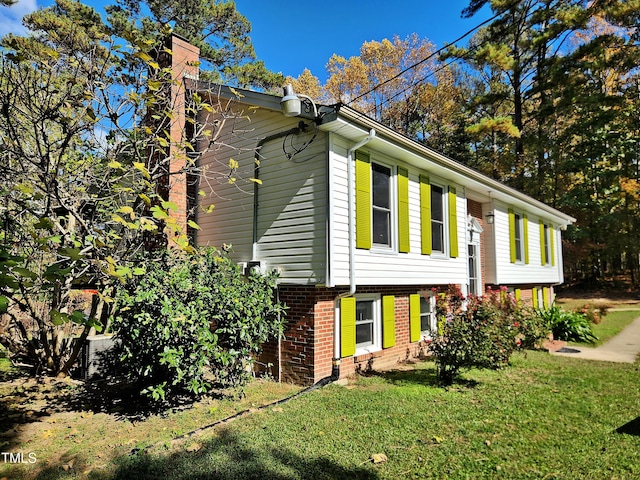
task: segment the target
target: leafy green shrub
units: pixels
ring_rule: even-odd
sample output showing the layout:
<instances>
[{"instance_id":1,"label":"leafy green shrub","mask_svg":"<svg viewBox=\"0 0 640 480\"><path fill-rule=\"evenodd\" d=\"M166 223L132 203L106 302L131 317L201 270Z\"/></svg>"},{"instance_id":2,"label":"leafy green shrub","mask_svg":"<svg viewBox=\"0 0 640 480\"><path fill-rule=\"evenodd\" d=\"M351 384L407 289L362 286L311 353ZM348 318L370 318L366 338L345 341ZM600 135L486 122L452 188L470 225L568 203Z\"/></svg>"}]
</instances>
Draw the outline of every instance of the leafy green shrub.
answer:
<instances>
[{"instance_id":1,"label":"leafy green shrub","mask_svg":"<svg viewBox=\"0 0 640 480\"><path fill-rule=\"evenodd\" d=\"M550 325L554 338L558 340L581 342L582 343L594 343L598 338L593 334L591 326L593 324L585 314L578 312L567 312L557 305L553 305L547 309L537 311L538 315L546 322Z\"/></svg>"},{"instance_id":2,"label":"leafy green shrub","mask_svg":"<svg viewBox=\"0 0 640 480\"><path fill-rule=\"evenodd\" d=\"M276 275L252 275L245 277L238 266L227 256L227 252L211 248L190 254L175 250L166 251L158 258L142 260L146 274L137 276L117 291L113 328L116 333L116 350L122 375L155 401L185 395L196 397L209 391L213 386L222 387L243 384L249 376L249 366L265 341L282 334L283 307L274 300Z\"/></svg>"},{"instance_id":3,"label":"leafy green shrub","mask_svg":"<svg viewBox=\"0 0 640 480\"><path fill-rule=\"evenodd\" d=\"M605 304L596 304L587 303L580 307L574 308L574 312L583 314L591 323L595 324L599 324L604 316L606 316L609 307Z\"/></svg>"},{"instance_id":4,"label":"leafy green shrub","mask_svg":"<svg viewBox=\"0 0 640 480\"><path fill-rule=\"evenodd\" d=\"M588 316L583 313L574 311L569 313L555 304L546 309L540 309L535 313L542 321L548 324L554 338L558 340L572 341L584 343L593 343L598 339L593 333L591 327L592 323Z\"/></svg>"},{"instance_id":5,"label":"leafy green shrub","mask_svg":"<svg viewBox=\"0 0 640 480\"><path fill-rule=\"evenodd\" d=\"M515 319L514 324L519 328L519 349L533 350L541 348L542 342L547 339L551 331L551 326L545 318L537 314L535 310L525 307L520 307L514 314Z\"/></svg>"},{"instance_id":6,"label":"leafy green shrub","mask_svg":"<svg viewBox=\"0 0 640 480\"><path fill-rule=\"evenodd\" d=\"M466 299L466 305L460 300L461 296L456 288L451 288L445 296L440 296L438 313L443 317L439 319L440 330L439 335L430 345L430 351L434 354L439 382L444 385L452 384L454 378L463 368L499 368L508 364L511 355L522 343L521 322L525 317L515 300L504 291L490 293L484 297L472 296ZM445 311L445 305L454 306Z\"/></svg>"}]
</instances>

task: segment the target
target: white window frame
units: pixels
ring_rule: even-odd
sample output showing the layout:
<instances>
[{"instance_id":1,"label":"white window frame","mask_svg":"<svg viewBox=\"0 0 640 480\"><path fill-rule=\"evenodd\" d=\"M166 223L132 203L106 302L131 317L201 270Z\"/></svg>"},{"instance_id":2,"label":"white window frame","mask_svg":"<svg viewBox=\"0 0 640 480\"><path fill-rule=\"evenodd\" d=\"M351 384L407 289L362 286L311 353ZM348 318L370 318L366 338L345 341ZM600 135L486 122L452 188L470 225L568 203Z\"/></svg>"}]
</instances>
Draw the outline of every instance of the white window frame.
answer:
<instances>
[{"instance_id":1,"label":"white window frame","mask_svg":"<svg viewBox=\"0 0 640 480\"><path fill-rule=\"evenodd\" d=\"M449 252L449 234L448 227L449 229L448 220L449 216L448 205L448 200L449 186L435 182L431 182L431 216L432 248L432 256L439 257L447 257ZM441 189L442 193L440 197L442 202L442 213L443 217L442 222L442 250L437 250L434 248L435 230L433 227L434 223L433 216L433 188L434 186Z\"/></svg>"},{"instance_id":2,"label":"white window frame","mask_svg":"<svg viewBox=\"0 0 640 480\"><path fill-rule=\"evenodd\" d=\"M519 212L514 212L514 238L516 257L516 264L524 264L524 215Z\"/></svg>"},{"instance_id":3,"label":"white window frame","mask_svg":"<svg viewBox=\"0 0 640 480\"><path fill-rule=\"evenodd\" d=\"M436 296L431 292L426 293L421 291L420 296L420 340L429 339L433 339L437 334L436 300ZM423 318L428 318L429 328L426 330L422 330ZM422 311L425 304L429 306L429 312Z\"/></svg>"},{"instance_id":4,"label":"white window frame","mask_svg":"<svg viewBox=\"0 0 640 480\"><path fill-rule=\"evenodd\" d=\"M538 286L537 289L537 295L538 309L543 309L545 304L544 297L544 287L542 286Z\"/></svg>"},{"instance_id":5,"label":"white window frame","mask_svg":"<svg viewBox=\"0 0 640 480\"><path fill-rule=\"evenodd\" d=\"M550 224L546 223L543 223L544 235L544 245L543 245L545 257L545 262L544 266L552 266L553 262L551 256L551 247L550 249L551 241L551 232L552 230Z\"/></svg>"},{"instance_id":6,"label":"white window frame","mask_svg":"<svg viewBox=\"0 0 640 480\"><path fill-rule=\"evenodd\" d=\"M397 224L396 220L397 202L397 192L396 188L397 178L397 167L383 161L375 160L371 159L371 234L372 242L371 250L381 253L397 253ZM376 209L383 210L382 208L374 206L374 183L373 179L374 175L374 163L389 170L389 207L388 211L389 225L389 244L376 243L374 233L374 212Z\"/></svg>"},{"instance_id":7,"label":"white window frame","mask_svg":"<svg viewBox=\"0 0 640 480\"><path fill-rule=\"evenodd\" d=\"M356 329L358 324L357 311L357 302L373 302L373 327L372 332L373 338L371 344L360 346L356 343L355 356L376 352L382 350L382 319L381 298L381 294L355 294L356 304Z\"/></svg>"}]
</instances>

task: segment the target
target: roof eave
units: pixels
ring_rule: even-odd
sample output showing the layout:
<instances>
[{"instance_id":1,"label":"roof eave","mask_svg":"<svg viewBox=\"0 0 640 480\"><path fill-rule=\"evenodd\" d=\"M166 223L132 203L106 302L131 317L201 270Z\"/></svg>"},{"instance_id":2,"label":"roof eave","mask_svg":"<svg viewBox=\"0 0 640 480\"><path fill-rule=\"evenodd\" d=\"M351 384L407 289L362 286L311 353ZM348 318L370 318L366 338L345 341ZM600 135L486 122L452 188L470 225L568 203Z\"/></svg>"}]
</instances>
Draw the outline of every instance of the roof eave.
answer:
<instances>
[{"instance_id":1,"label":"roof eave","mask_svg":"<svg viewBox=\"0 0 640 480\"><path fill-rule=\"evenodd\" d=\"M345 129L347 124L359 125L362 129L361 134L366 135L371 128L375 129L378 141L386 141L400 149L411 153L417 157L426 159L449 170L453 173L451 180L485 194L489 197L498 200L509 202L516 202L536 209L551 217L558 223L565 226L575 223L575 218L560 211L521 192L481 173L409 138L357 111L347 106L341 106L337 115L331 116L324 121L321 128L326 131L341 132L346 135Z\"/></svg>"}]
</instances>

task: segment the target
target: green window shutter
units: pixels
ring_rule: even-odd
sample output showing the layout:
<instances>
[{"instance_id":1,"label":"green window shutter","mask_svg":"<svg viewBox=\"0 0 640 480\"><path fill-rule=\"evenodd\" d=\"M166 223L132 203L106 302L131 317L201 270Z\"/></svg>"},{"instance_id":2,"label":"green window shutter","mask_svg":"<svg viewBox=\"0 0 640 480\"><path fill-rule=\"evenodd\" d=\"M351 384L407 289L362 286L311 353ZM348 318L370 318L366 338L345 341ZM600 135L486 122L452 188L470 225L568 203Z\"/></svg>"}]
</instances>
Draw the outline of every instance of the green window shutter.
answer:
<instances>
[{"instance_id":1,"label":"green window shutter","mask_svg":"<svg viewBox=\"0 0 640 480\"><path fill-rule=\"evenodd\" d=\"M410 236L409 201L409 185L408 172L407 168L397 167L398 207L398 230L399 252L408 253L410 250Z\"/></svg>"},{"instance_id":2,"label":"green window shutter","mask_svg":"<svg viewBox=\"0 0 640 480\"><path fill-rule=\"evenodd\" d=\"M545 240L544 222L540 219L539 221L540 237L541 262L542 266L546 265Z\"/></svg>"},{"instance_id":3,"label":"green window shutter","mask_svg":"<svg viewBox=\"0 0 640 480\"><path fill-rule=\"evenodd\" d=\"M538 307L538 289L535 287L533 287L532 290L532 300L533 308L537 309Z\"/></svg>"},{"instance_id":4,"label":"green window shutter","mask_svg":"<svg viewBox=\"0 0 640 480\"><path fill-rule=\"evenodd\" d=\"M517 255L516 249L515 232L516 228L515 223L515 213L513 209L509 207L508 212L509 224L510 258L510 262L515 264Z\"/></svg>"},{"instance_id":5,"label":"green window shutter","mask_svg":"<svg viewBox=\"0 0 640 480\"><path fill-rule=\"evenodd\" d=\"M394 296L383 296L382 299L383 329L383 348L388 348L394 346L396 342L395 333L395 300Z\"/></svg>"},{"instance_id":6,"label":"green window shutter","mask_svg":"<svg viewBox=\"0 0 640 480\"><path fill-rule=\"evenodd\" d=\"M529 256L528 233L528 218L526 214L524 214L523 217L523 232L524 252L524 256L525 264L529 264Z\"/></svg>"},{"instance_id":7,"label":"green window shutter","mask_svg":"<svg viewBox=\"0 0 640 480\"><path fill-rule=\"evenodd\" d=\"M368 154L357 151L355 164L356 186L356 248L370 249L372 245L371 222L372 209L371 190L371 177L370 158Z\"/></svg>"},{"instance_id":8,"label":"green window shutter","mask_svg":"<svg viewBox=\"0 0 640 480\"><path fill-rule=\"evenodd\" d=\"M409 296L409 302L410 306L409 310L410 320L410 342L416 342L420 340L421 327L420 316L420 294L413 294Z\"/></svg>"},{"instance_id":9,"label":"green window shutter","mask_svg":"<svg viewBox=\"0 0 640 480\"><path fill-rule=\"evenodd\" d=\"M431 216L431 189L429 177L420 174L420 209L421 231L421 253L429 255L432 253L432 239Z\"/></svg>"},{"instance_id":10,"label":"green window shutter","mask_svg":"<svg viewBox=\"0 0 640 480\"><path fill-rule=\"evenodd\" d=\"M517 305L520 305L521 301L521 290L517 288L514 291L514 295L516 302Z\"/></svg>"},{"instance_id":11,"label":"green window shutter","mask_svg":"<svg viewBox=\"0 0 640 480\"><path fill-rule=\"evenodd\" d=\"M356 346L356 299L353 297L345 297L340 300L340 311L341 357L347 357L355 354Z\"/></svg>"},{"instance_id":12,"label":"green window shutter","mask_svg":"<svg viewBox=\"0 0 640 480\"><path fill-rule=\"evenodd\" d=\"M555 243L554 241L555 233L554 229L551 225L549 228L550 245L551 265L555 267Z\"/></svg>"},{"instance_id":13,"label":"green window shutter","mask_svg":"<svg viewBox=\"0 0 640 480\"><path fill-rule=\"evenodd\" d=\"M457 258L459 253L458 246L458 235L457 212L457 200L456 189L450 186L448 190L449 224L450 258Z\"/></svg>"}]
</instances>

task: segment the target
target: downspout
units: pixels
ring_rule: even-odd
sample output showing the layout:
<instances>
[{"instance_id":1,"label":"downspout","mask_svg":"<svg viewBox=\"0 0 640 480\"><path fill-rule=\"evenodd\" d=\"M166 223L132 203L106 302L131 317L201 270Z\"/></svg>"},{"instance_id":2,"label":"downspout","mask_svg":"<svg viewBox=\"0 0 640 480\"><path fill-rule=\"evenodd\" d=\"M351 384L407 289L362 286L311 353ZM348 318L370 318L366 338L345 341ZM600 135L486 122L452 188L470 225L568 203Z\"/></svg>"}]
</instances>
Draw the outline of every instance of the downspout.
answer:
<instances>
[{"instance_id":1,"label":"downspout","mask_svg":"<svg viewBox=\"0 0 640 480\"><path fill-rule=\"evenodd\" d=\"M281 359L282 339L282 335L278 334L278 342L277 346L278 352L278 383L281 383L282 379L282 364ZM276 304L279 305L280 303L279 287L280 286L276 285ZM278 324L281 320L281 313L282 312L278 311Z\"/></svg>"},{"instance_id":2,"label":"downspout","mask_svg":"<svg viewBox=\"0 0 640 480\"><path fill-rule=\"evenodd\" d=\"M355 294L356 289L355 266L355 238L356 234L355 227L355 209L354 178L353 153L374 139L376 133L373 128L369 131L369 135L349 149L347 155L348 194L349 236L349 271L350 287L348 296Z\"/></svg>"},{"instance_id":3,"label":"downspout","mask_svg":"<svg viewBox=\"0 0 640 480\"><path fill-rule=\"evenodd\" d=\"M372 128L367 136L359 142L352 146L347 153L348 208L348 218L349 232L348 236L349 248L349 288L348 292L337 295L334 301L334 310L335 314L334 323L334 349L332 375L332 379L337 380L340 376L340 320L337 314L338 304L341 298L354 295L357 289L355 270L355 237L356 233L355 228L355 209L354 178L353 153L374 139L376 134L375 129Z\"/></svg>"}]
</instances>

